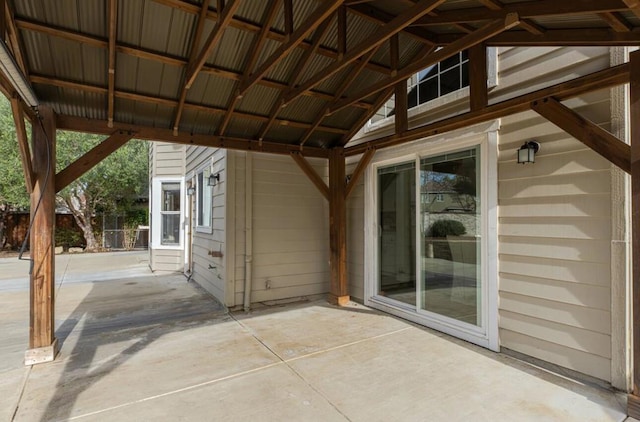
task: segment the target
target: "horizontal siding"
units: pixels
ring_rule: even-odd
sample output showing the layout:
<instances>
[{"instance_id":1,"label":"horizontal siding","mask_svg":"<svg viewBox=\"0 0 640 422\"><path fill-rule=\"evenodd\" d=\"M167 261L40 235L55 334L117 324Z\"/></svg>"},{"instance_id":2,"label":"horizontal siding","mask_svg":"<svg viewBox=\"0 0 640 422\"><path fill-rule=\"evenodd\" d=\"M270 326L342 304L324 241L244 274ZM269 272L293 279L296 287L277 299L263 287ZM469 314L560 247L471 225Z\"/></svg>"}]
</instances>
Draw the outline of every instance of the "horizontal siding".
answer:
<instances>
[{"instance_id":1,"label":"horizontal siding","mask_svg":"<svg viewBox=\"0 0 640 422\"><path fill-rule=\"evenodd\" d=\"M499 322L501 346L609 381L611 377L611 188L611 165L604 159L534 112L527 112L502 119L499 141L498 189L499 243ZM499 100L593 72L608 66L609 58L607 49L519 48L500 49L500 86L492 95L492 99ZM565 102L567 106L606 129L610 126L610 105L607 90ZM522 166L516 163L516 151L524 141L536 139L541 145L535 164Z\"/></svg>"},{"instance_id":2,"label":"horizontal siding","mask_svg":"<svg viewBox=\"0 0 640 422\"><path fill-rule=\"evenodd\" d=\"M226 217L225 213L226 169L226 151L221 149L188 146L186 150L186 168L189 175L206 165L211 166L214 172L219 172L221 176L219 184L213 188L212 197L212 228L211 233L200 231L195 227L196 222L192 221L193 232L192 239L192 257L193 261L192 274L192 279L227 306L225 298L226 288L225 258L226 254ZM212 252L221 252L223 257L212 257ZM194 221L197 213L193 212Z\"/></svg>"},{"instance_id":3,"label":"horizontal siding","mask_svg":"<svg viewBox=\"0 0 640 422\"><path fill-rule=\"evenodd\" d=\"M163 177L174 176L180 177L184 175L186 151L186 145L173 144L160 142L153 142L151 147L152 153L152 164L151 168L154 176L159 176Z\"/></svg>"},{"instance_id":4,"label":"horizontal siding","mask_svg":"<svg viewBox=\"0 0 640 422\"><path fill-rule=\"evenodd\" d=\"M252 242L253 246L251 302L271 301L315 295L328 292L329 272L328 218L326 201L290 157L252 154ZM234 228L235 232L235 303L239 304L243 302L245 270L245 212L246 156L242 153L235 153L235 179L236 193L234 202L236 207ZM320 175L327 176L327 160L308 160Z\"/></svg>"},{"instance_id":5,"label":"horizontal siding","mask_svg":"<svg viewBox=\"0 0 640 422\"><path fill-rule=\"evenodd\" d=\"M152 256L151 259L153 263L153 271L183 271L184 267L184 255L182 250L151 249L150 252Z\"/></svg>"}]
</instances>

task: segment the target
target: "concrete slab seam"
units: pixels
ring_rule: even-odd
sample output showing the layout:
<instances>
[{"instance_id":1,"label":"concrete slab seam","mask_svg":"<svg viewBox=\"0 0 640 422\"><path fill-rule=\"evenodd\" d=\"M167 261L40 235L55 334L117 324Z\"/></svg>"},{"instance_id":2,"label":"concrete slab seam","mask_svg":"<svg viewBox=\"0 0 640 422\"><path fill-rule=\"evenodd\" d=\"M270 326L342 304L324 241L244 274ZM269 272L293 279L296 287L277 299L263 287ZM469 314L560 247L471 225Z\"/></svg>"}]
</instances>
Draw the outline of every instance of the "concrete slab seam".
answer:
<instances>
[{"instance_id":1,"label":"concrete slab seam","mask_svg":"<svg viewBox=\"0 0 640 422\"><path fill-rule=\"evenodd\" d=\"M23 396L26 389L26 385L28 381L32 369L32 365L27 367L26 375L25 375L18 395L11 418L11 421L14 421L17 415L20 405Z\"/></svg>"},{"instance_id":2,"label":"concrete slab seam","mask_svg":"<svg viewBox=\"0 0 640 422\"><path fill-rule=\"evenodd\" d=\"M129 406L154 400L176 394L210 385L223 381L235 378L274 367L282 364L282 362L277 362L237 373L185 387L160 394L151 396L114 406L84 414L71 417L67 420L75 420L80 419L115 410Z\"/></svg>"}]
</instances>

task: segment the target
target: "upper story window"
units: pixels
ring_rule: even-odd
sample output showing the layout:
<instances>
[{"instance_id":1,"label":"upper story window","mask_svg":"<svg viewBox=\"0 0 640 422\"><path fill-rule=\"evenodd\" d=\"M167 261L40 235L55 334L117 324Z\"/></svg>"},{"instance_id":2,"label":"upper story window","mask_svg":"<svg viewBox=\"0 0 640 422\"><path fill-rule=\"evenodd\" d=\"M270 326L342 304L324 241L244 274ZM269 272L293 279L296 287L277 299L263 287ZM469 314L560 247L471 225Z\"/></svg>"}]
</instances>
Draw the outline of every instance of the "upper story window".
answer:
<instances>
[{"instance_id":1,"label":"upper story window","mask_svg":"<svg viewBox=\"0 0 640 422\"><path fill-rule=\"evenodd\" d=\"M469 86L469 61L468 52L465 50L436 64L430 66L411 76L407 81L408 103L408 109L411 109ZM395 113L395 96L392 96L385 104L371 119L369 124L374 124L394 115ZM495 54L492 50L489 54L490 61ZM489 78L494 78L491 74ZM490 70L493 66L491 63Z\"/></svg>"}]
</instances>

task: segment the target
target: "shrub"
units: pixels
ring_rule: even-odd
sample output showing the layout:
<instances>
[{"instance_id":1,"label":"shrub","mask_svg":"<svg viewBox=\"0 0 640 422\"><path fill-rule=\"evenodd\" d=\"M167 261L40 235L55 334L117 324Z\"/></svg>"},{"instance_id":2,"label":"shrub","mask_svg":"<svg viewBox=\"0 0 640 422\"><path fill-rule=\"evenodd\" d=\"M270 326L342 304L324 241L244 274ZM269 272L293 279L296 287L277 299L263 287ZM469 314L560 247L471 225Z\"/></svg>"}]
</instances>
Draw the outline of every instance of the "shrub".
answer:
<instances>
[{"instance_id":1,"label":"shrub","mask_svg":"<svg viewBox=\"0 0 640 422\"><path fill-rule=\"evenodd\" d=\"M443 219L435 222L430 226L427 232L427 237L440 238L444 238L448 235L453 236L460 236L466 234L466 230L464 226L461 222L455 220L449 219Z\"/></svg>"}]
</instances>

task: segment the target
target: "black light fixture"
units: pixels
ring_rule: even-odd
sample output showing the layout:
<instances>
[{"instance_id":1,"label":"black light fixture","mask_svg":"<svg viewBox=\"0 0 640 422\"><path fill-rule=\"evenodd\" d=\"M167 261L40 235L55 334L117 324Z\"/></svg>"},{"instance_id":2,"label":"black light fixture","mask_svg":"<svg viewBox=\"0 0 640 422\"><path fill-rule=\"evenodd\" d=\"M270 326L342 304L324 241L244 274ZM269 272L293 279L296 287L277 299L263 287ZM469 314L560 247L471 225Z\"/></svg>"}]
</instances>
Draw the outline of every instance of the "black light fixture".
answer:
<instances>
[{"instance_id":1,"label":"black light fixture","mask_svg":"<svg viewBox=\"0 0 640 422\"><path fill-rule=\"evenodd\" d=\"M522 164L531 163L535 163L535 155L539 150L540 146L538 142L531 140L532 141L527 141L518 149L517 154L517 162Z\"/></svg>"},{"instance_id":2,"label":"black light fixture","mask_svg":"<svg viewBox=\"0 0 640 422\"><path fill-rule=\"evenodd\" d=\"M214 173L216 174L211 174L208 179L208 186L216 186L220 180L220 174L218 173Z\"/></svg>"}]
</instances>

